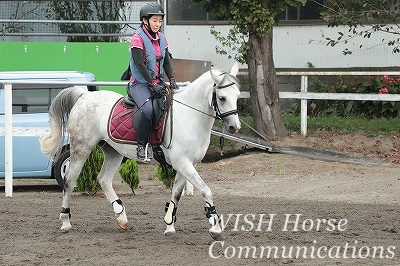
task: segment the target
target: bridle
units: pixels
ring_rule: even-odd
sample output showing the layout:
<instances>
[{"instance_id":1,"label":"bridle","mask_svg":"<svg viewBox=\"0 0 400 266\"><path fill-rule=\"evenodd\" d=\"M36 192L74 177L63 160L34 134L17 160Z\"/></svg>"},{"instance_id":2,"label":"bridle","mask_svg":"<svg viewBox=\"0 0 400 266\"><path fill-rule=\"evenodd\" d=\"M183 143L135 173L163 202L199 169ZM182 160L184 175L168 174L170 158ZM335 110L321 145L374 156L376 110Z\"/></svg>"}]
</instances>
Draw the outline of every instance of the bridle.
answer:
<instances>
[{"instance_id":1,"label":"bridle","mask_svg":"<svg viewBox=\"0 0 400 266\"><path fill-rule=\"evenodd\" d=\"M214 83L213 88L212 102L212 106L216 114L215 118L220 120L224 122L224 118L228 116L238 114L238 110L236 109L222 113L221 112L218 105L217 99L217 95L216 91L217 89L226 88L236 84L235 82L231 82L227 84L223 85L221 85L225 80L228 75L234 78L236 82L237 80L238 82L237 78L229 74L229 73L224 72L219 75L224 75L224 76L221 81L218 85Z\"/></svg>"}]
</instances>

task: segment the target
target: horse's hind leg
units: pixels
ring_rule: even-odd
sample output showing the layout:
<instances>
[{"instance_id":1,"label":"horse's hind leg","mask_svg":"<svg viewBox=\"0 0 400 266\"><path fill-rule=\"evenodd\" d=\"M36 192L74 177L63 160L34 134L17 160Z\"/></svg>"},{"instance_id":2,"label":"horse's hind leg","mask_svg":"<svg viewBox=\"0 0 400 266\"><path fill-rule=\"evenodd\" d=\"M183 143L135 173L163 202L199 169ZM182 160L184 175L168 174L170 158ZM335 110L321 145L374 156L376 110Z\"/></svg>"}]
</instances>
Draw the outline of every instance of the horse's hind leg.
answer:
<instances>
[{"instance_id":1,"label":"horse's hind leg","mask_svg":"<svg viewBox=\"0 0 400 266\"><path fill-rule=\"evenodd\" d=\"M59 218L62 222L61 230L65 231L69 231L72 227L70 221L71 214L70 213L70 198L76 183L76 181L86 160L90 154L90 148L87 153L87 151L80 150L80 155L79 160L75 153L71 148L70 167L66 175L63 192L62 209Z\"/></svg>"},{"instance_id":2,"label":"horse's hind leg","mask_svg":"<svg viewBox=\"0 0 400 266\"><path fill-rule=\"evenodd\" d=\"M167 203L165 209L166 213L164 219L165 224L166 223L167 227L165 231L164 230L164 235L169 236L174 235L175 231L174 225L176 221L176 215L177 205L179 201L182 194L182 192L186 183L186 179L181 173L177 172L174 183L172 191L171 201Z\"/></svg>"},{"instance_id":3,"label":"horse's hind leg","mask_svg":"<svg viewBox=\"0 0 400 266\"><path fill-rule=\"evenodd\" d=\"M107 144L106 144L101 147L104 154L104 158L103 165L99 174L97 178L107 198L113 206L114 211L117 216L117 223L120 228L125 229L127 228L127 218L124 205L115 192L112 185L112 182L114 175L120 166L123 156L117 152L114 148Z\"/></svg>"}]
</instances>

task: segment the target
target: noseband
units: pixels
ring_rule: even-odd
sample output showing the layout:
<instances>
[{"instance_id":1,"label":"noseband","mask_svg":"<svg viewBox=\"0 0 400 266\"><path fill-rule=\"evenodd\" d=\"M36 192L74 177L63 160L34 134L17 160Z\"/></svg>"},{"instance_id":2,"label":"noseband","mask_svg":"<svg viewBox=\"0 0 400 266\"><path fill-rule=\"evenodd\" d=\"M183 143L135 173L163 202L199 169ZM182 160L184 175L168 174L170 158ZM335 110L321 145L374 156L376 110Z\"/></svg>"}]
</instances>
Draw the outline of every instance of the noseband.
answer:
<instances>
[{"instance_id":1,"label":"noseband","mask_svg":"<svg viewBox=\"0 0 400 266\"><path fill-rule=\"evenodd\" d=\"M223 78L219 84L214 84L213 89L212 102L212 106L216 114L215 118L219 119L224 122L224 118L228 116L238 114L238 110L236 109L222 113L221 112L218 105L216 91L217 89L226 88L236 84L235 82L231 82L227 84L223 85L221 85L229 74L227 73L222 73L221 75L225 74ZM236 79L233 75L232 77L233 77Z\"/></svg>"}]
</instances>

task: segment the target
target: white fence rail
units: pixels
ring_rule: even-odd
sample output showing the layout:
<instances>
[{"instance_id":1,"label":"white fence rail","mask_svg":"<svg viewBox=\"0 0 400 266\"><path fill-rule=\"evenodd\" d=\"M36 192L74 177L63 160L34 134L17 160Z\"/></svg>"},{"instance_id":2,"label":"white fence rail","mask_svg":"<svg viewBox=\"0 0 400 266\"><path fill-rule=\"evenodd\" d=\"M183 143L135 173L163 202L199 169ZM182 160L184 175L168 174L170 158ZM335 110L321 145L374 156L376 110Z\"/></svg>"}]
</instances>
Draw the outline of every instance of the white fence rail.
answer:
<instances>
[{"instance_id":1,"label":"white fence rail","mask_svg":"<svg viewBox=\"0 0 400 266\"><path fill-rule=\"evenodd\" d=\"M326 93L308 92L308 77L311 76L380 76L384 75L395 76L400 76L400 71L393 71L383 72L379 71L351 72L346 71L340 72L339 71L331 72L318 71L313 72L309 72L278 72L275 74L282 76L300 76L301 82L300 92L279 92L279 98L290 99L300 99L301 103L300 105L301 109L301 122L300 131L303 136L307 136L307 100L319 99L320 100L359 100L364 101L368 100L375 101L400 101L400 94L372 94L350 93ZM250 98L250 93L248 92L242 92L242 98Z\"/></svg>"}]
</instances>

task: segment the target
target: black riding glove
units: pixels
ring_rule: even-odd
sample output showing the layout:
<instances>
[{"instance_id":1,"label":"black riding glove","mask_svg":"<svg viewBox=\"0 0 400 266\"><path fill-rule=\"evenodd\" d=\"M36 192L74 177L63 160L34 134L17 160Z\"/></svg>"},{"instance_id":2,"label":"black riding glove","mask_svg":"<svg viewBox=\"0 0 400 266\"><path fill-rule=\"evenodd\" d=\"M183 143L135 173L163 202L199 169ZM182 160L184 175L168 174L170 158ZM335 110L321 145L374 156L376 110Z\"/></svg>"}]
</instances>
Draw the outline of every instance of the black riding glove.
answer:
<instances>
[{"instance_id":1,"label":"black riding glove","mask_svg":"<svg viewBox=\"0 0 400 266\"><path fill-rule=\"evenodd\" d=\"M173 91L180 89L178 88L180 87L176 84L176 80L175 78L171 78L170 81L170 87L172 90Z\"/></svg>"},{"instance_id":2,"label":"black riding glove","mask_svg":"<svg viewBox=\"0 0 400 266\"><path fill-rule=\"evenodd\" d=\"M150 89L154 97L159 98L166 95L166 91L164 87L157 83L153 80L149 85L149 89Z\"/></svg>"}]
</instances>

